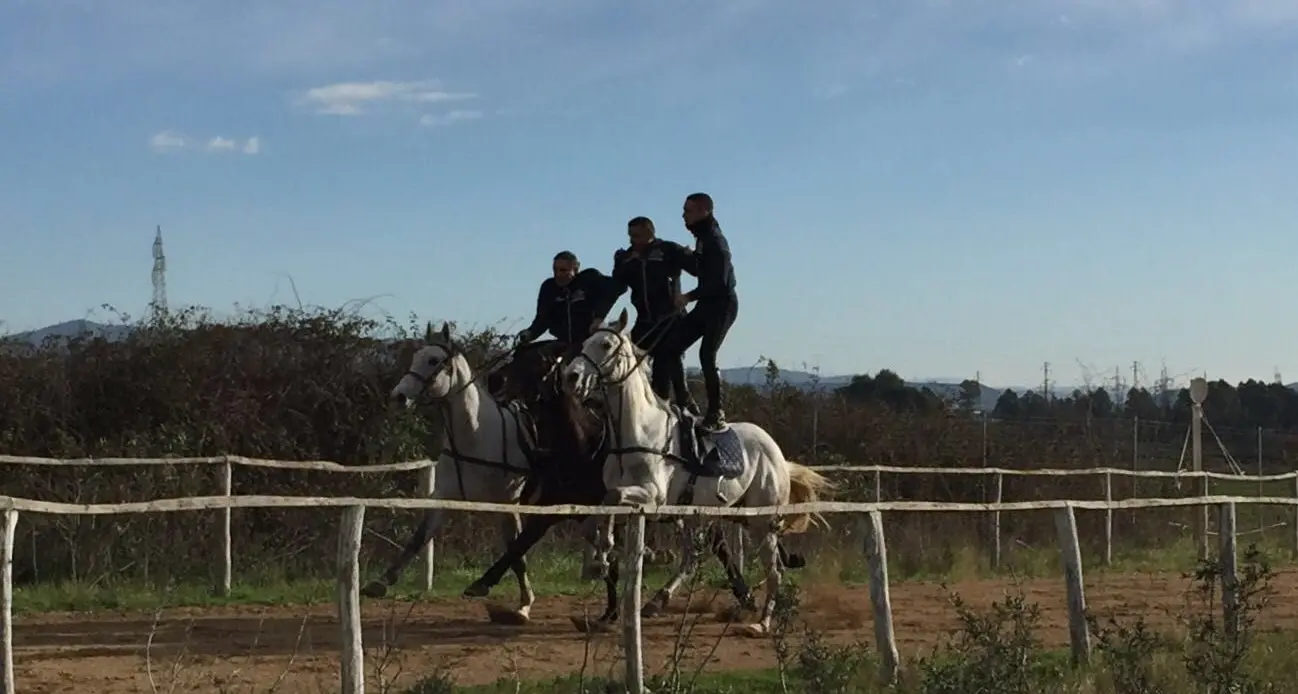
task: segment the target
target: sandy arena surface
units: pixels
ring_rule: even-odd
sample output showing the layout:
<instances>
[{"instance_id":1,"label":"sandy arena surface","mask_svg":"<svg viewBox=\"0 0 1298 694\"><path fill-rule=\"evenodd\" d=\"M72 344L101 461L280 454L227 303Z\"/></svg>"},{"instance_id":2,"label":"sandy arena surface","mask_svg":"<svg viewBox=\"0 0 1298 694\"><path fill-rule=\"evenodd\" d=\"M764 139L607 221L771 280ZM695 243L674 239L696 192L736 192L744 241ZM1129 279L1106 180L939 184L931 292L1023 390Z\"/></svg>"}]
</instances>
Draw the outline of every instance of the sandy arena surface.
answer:
<instances>
[{"instance_id":1,"label":"sandy arena surface","mask_svg":"<svg viewBox=\"0 0 1298 694\"><path fill-rule=\"evenodd\" d=\"M268 607L178 608L164 611L155 628L153 613L52 613L15 617L15 670L18 691L34 694L90 690L99 694L160 691L337 692L339 634L333 605L310 607ZM377 692L379 676L403 686L440 666L450 670L460 684L488 683L503 677L535 678L578 671L587 659L587 673L602 674L617 666L617 635L584 636L576 631L569 619L597 606L597 600L539 596L529 626L514 627L489 624L481 601L441 600L418 604L364 601L367 676ZM683 600L672 615L645 621L646 666L656 672L673 652L681 621L697 624L684 651L699 659L713 650L708 670L766 667L774 664L772 641L722 633L726 627L704 611L709 592L696 598L689 617L683 616ZM1093 574L1087 576L1088 605L1100 615L1143 616L1153 624L1172 627L1186 605L1189 583L1176 574ZM945 636L955 621L940 584L909 582L892 585L895 630L903 655L926 650ZM866 589L831 585L804 586L801 617L843 642L860 639L873 643ZM1061 580L1032 580L1021 584L1029 600L1040 604L1043 624L1040 634L1050 646L1067 644L1064 588ZM1263 628L1298 628L1298 570L1277 570L1274 602L1263 617ZM1006 595L1008 581L976 581L951 585L971 605L982 607ZM512 581L497 587L496 599L513 596Z\"/></svg>"}]
</instances>

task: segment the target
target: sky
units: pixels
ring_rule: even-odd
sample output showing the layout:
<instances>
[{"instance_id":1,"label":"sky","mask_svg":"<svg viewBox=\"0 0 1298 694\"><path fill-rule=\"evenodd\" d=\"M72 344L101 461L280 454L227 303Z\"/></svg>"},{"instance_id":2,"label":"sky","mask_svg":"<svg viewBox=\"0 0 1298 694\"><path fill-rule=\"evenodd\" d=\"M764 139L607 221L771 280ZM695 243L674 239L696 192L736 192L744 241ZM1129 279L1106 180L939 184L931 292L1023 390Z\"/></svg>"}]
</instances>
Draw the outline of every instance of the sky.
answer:
<instances>
[{"instance_id":1,"label":"sky","mask_svg":"<svg viewBox=\"0 0 1298 694\"><path fill-rule=\"evenodd\" d=\"M654 218L662 238L691 242L679 219L685 194L708 191L732 247L742 308L720 356L723 366L748 366L765 356L788 368L817 365L827 375L894 369L907 378L975 376L1003 386L1040 383L1044 361L1060 383L1158 369L1235 380L1298 372L1295 259L1298 255L1298 3L1286 0L821 0L816 1L392 0L6 0L0 7L0 315L8 332L79 318L108 318L101 303L139 316L149 302L153 228L164 229L169 303L217 309L298 302L329 307L368 298L367 311L519 330L526 324L555 252L570 248L586 266L607 270L633 215Z\"/></svg>"}]
</instances>

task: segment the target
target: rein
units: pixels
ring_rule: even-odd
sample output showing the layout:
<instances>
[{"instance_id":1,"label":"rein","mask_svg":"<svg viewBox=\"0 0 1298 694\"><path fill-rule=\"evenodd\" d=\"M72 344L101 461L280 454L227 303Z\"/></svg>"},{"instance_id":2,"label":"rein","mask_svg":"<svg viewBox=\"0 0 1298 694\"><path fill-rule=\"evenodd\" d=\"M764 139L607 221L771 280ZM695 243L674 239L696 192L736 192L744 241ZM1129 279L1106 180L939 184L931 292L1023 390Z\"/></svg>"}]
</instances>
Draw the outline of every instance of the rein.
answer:
<instances>
[{"instance_id":1,"label":"rein","mask_svg":"<svg viewBox=\"0 0 1298 694\"><path fill-rule=\"evenodd\" d=\"M620 472L624 470L623 455L640 454L660 456L665 460L684 465L688 462L681 456L672 453L671 449L680 417L673 405L668 405L667 413L666 440L660 448L623 444L620 425L625 413L626 401L625 395L620 401L616 421L610 408L605 408L604 418L614 433L614 447L608 450L608 455L616 455ZM582 351L577 357L592 365L599 377L601 389L605 392L605 403L608 399L607 394L610 387L623 384L640 369L650 350L668 334L668 330L662 330L649 348L644 349L642 354L632 360L632 366L621 377L614 379L606 372L604 365L617 361L624 361L623 348L628 341L621 332L610 327L601 327L591 334L606 332L618 339L618 346L601 365ZM664 324L668 326L682 315L677 311L661 320L651 328L651 332ZM692 475L688 488L692 488L696 475Z\"/></svg>"},{"instance_id":2,"label":"rein","mask_svg":"<svg viewBox=\"0 0 1298 694\"><path fill-rule=\"evenodd\" d=\"M470 367L471 375L463 384L434 399L436 408L442 414L446 443L440 454L450 457L455 463L461 498L468 499L464 484L463 464L467 463L499 470L529 478L535 473L531 468L510 464L508 452L508 429L505 408L493 398L488 398L495 405L501 420L501 453L504 460L498 461L471 456L461 452L455 442L449 400L453 396L462 393L474 384L478 378L506 359L512 358L516 346L489 360L482 369L475 370ZM439 376L450 373L454 358L464 354L455 344L444 345L448 353L441 365L426 376L416 373L413 369L407 370L405 375L413 378L421 384L421 395L425 394L430 383ZM521 413L512 411L517 439L529 464L531 458L526 449Z\"/></svg>"}]
</instances>

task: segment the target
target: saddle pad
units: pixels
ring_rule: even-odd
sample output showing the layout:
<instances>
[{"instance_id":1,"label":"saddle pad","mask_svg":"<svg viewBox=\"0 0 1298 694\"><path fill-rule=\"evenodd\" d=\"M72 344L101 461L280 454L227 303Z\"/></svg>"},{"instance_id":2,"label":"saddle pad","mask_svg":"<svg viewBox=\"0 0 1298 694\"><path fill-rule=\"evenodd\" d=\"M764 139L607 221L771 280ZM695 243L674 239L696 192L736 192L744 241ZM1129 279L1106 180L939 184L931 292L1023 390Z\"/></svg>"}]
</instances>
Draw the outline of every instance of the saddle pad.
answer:
<instances>
[{"instance_id":1,"label":"saddle pad","mask_svg":"<svg viewBox=\"0 0 1298 694\"><path fill-rule=\"evenodd\" d=\"M716 451L711 455L715 458L710 466L722 477L728 479L737 478L745 472L747 465L746 451L737 432L727 426L720 431L704 434L704 439L707 443L706 448L710 451Z\"/></svg>"}]
</instances>

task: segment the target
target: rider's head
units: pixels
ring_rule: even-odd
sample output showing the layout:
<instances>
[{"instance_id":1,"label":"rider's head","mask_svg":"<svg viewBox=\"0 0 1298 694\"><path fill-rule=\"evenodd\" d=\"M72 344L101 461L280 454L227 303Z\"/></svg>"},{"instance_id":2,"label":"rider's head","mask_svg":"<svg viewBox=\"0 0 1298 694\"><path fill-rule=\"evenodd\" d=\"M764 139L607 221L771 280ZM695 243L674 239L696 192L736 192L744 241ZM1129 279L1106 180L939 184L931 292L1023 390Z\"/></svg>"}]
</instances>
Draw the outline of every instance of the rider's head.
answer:
<instances>
[{"instance_id":1,"label":"rider's head","mask_svg":"<svg viewBox=\"0 0 1298 694\"><path fill-rule=\"evenodd\" d=\"M655 239L655 229L652 221L646 217L641 216L631 219L628 223L628 234L631 246L635 250L641 250L650 244Z\"/></svg>"},{"instance_id":2,"label":"rider's head","mask_svg":"<svg viewBox=\"0 0 1298 694\"><path fill-rule=\"evenodd\" d=\"M707 193L697 192L691 194L685 199L682 217L687 228L709 218L713 215L713 200Z\"/></svg>"},{"instance_id":3,"label":"rider's head","mask_svg":"<svg viewBox=\"0 0 1298 694\"><path fill-rule=\"evenodd\" d=\"M554 279L560 287L564 287L570 283L580 269L580 264L575 254L566 250L559 253L554 257L552 266Z\"/></svg>"}]
</instances>

